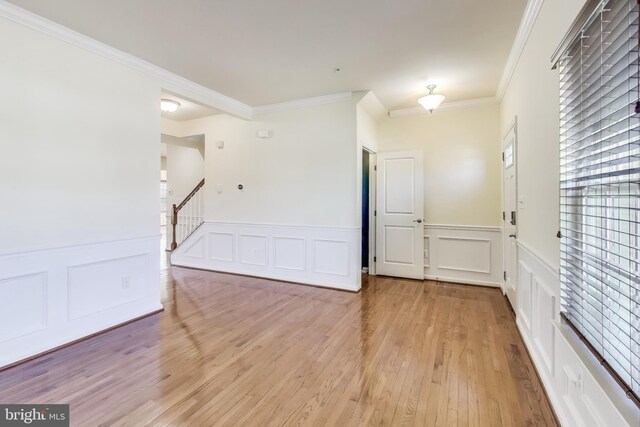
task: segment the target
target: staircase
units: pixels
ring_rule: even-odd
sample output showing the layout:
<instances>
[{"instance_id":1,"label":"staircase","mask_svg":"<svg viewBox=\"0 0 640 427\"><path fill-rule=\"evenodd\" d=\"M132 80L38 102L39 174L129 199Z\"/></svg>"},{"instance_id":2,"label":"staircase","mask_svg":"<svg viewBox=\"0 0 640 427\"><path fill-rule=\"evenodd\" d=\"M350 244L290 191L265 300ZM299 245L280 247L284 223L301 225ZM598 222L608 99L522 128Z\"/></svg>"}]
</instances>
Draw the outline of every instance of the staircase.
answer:
<instances>
[{"instance_id":1,"label":"staircase","mask_svg":"<svg viewBox=\"0 0 640 427\"><path fill-rule=\"evenodd\" d=\"M178 205L173 204L172 211L172 237L171 250L173 251L193 233L204 221L203 217L204 213L204 202L203 189L205 182L203 178L185 199Z\"/></svg>"}]
</instances>

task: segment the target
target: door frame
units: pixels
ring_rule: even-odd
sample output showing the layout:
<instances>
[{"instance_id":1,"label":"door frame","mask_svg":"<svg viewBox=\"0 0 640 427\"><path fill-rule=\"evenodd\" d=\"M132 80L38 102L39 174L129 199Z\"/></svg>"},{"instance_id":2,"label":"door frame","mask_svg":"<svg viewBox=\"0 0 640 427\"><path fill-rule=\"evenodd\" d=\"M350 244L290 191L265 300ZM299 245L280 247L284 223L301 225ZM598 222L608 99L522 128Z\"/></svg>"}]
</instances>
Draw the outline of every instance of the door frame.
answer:
<instances>
[{"instance_id":1,"label":"door frame","mask_svg":"<svg viewBox=\"0 0 640 427\"><path fill-rule=\"evenodd\" d=\"M513 166L515 169L514 177L515 181L515 194L514 196L516 215L515 233L518 237L518 228L520 221L518 191L518 138L517 115L513 119L502 136L501 143L501 153L503 157L501 164L501 201L503 216L502 227L502 244L503 248L502 255L502 260L503 272L507 272L506 257L507 248L505 244L507 238L506 227L506 215L505 196L506 190L504 184L505 180L504 151L505 146L504 142L508 135L513 131L514 139L513 137L514 154L513 158L514 162ZM517 293L517 272L518 268L517 237L516 238L516 268L514 280L516 281L516 295ZM507 295L506 280L501 280L501 288L503 295Z\"/></svg>"},{"instance_id":2,"label":"door frame","mask_svg":"<svg viewBox=\"0 0 640 427\"><path fill-rule=\"evenodd\" d=\"M375 261L376 251L376 198L377 194L376 190L377 180L377 153L369 147L362 145L361 150L369 152L369 210L369 244L368 259L369 261L368 274L375 276L376 274L376 265ZM359 239L363 239L361 235ZM360 184L360 189L363 187Z\"/></svg>"}]
</instances>

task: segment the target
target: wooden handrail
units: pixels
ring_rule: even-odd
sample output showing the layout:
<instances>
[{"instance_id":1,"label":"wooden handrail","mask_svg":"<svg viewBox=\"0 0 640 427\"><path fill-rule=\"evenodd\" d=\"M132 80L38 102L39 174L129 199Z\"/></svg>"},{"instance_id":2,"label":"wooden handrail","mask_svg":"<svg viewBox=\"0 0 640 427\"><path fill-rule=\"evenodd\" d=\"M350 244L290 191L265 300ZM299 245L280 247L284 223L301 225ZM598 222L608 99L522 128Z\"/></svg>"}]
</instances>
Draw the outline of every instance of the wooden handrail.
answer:
<instances>
[{"instance_id":1,"label":"wooden handrail","mask_svg":"<svg viewBox=\"0 0 640 427\"><path fill-rule=\"evenodd\" d=\"M204 186L205 181L204 177L196 186L191 192L188 196L186 196L184 200L177 206L177 211L180 211L184 206L195 194L202 186Z\"/></svg>"},{"instance_id":2,"label":"wooden handrail","mask_svg":"<svg viewBox=\"0 0 640 427\"><path fill-rule=\"evenodd\" d=\"M172 209L172 217L171 221L172 227L172 238L171 249L172 251L177 248L177 244L176 227L178 223L178 213L198 191L203 187L205 183L204 177L189 194L185 198L179 205L173 204Z\"/></svg>"}]
</instances>

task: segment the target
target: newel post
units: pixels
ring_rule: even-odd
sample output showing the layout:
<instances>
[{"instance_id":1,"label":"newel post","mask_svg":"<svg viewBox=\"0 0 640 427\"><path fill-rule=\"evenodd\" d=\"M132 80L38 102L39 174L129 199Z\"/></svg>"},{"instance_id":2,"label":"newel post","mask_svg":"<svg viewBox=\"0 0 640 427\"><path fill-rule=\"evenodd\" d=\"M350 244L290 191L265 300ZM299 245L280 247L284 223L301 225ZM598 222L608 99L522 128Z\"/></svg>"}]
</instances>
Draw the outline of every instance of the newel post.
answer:
<instances>
[{"instance_id":1,"label":"newel post","mask_svg":"<svg viewBox=\"0 0 640 427\"><path fill-rule=\"evenodd\" d=\"M171 249L172 251L176 249L177 247L176 235L177 215L177 208L176 204L173 204L172 209L172 216L171 220L172 228L172 238Z\"/></svg>"}]
</instances>

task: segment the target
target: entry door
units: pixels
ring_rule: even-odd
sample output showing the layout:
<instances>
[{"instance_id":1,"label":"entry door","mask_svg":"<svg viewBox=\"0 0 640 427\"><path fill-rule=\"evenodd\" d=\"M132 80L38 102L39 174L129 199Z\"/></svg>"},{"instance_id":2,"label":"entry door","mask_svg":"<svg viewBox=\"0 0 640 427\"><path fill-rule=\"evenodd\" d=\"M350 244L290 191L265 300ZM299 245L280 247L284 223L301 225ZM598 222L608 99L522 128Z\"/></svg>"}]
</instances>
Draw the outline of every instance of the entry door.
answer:
<instances>
[{"instance_id":1,"label":"entry door","mask_svg":"<svg viewBox=\"0 0 640 427\"><path fill-rule=\"evenodd\" d=\"M379 153L377 157L377 198L376 245L376 274L424 280L424 233L423 214L424 210L423 169L423 152L403 152Z\"/></svg>"},{"instance_id":2,"label":"entry door","mask_svg":"<svg viewBox=\"0 0 640 427\"><path fill-rule=\"evenodd\" d=\"M514 124L505 137L503 141L503 213L503 245L504 267L505 271L504 276L504 291L515 310L516 304L517 270L517 225L518 221L517 212L517 168L516 145L516 125Z\"/></svg>"}]
</instances>

